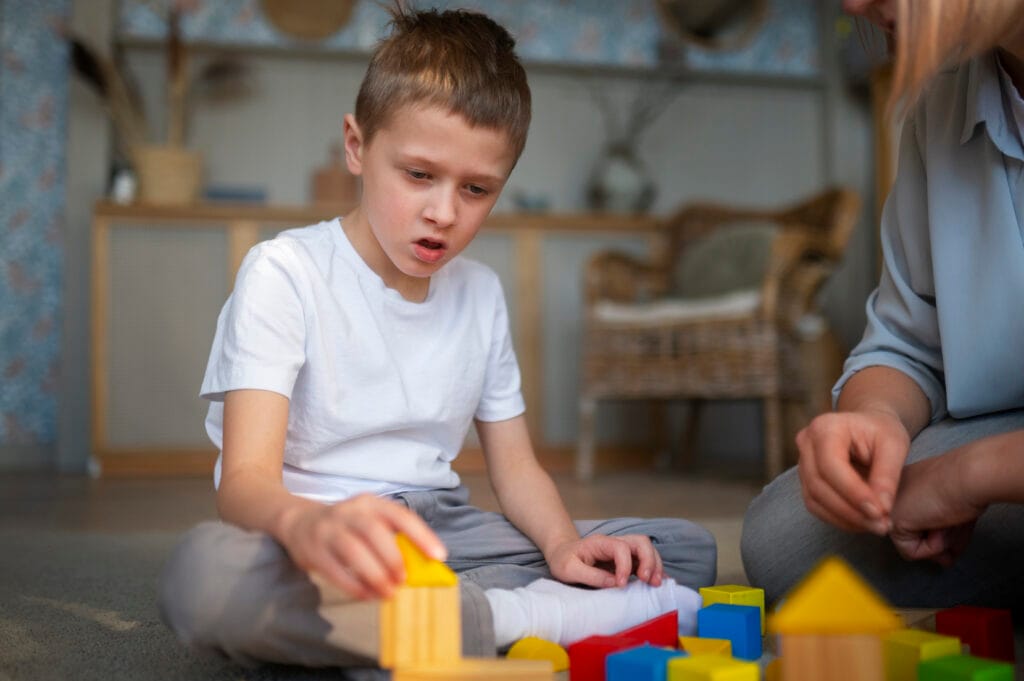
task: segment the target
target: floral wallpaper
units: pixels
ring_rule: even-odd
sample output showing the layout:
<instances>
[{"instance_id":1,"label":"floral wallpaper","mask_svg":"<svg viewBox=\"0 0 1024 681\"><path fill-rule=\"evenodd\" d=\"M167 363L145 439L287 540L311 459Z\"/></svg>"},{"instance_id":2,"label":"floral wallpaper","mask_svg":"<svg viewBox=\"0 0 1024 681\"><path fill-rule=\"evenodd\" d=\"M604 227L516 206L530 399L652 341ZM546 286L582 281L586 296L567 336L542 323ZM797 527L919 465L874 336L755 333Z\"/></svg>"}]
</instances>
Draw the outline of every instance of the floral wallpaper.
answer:
<instances>
[{"instance_id":1,"label":"floral wallpaper","mask_svg":"<svg viewBox=\"0 0 1024 681\"><path fill-rule=\"evenodd\" d=\"M416 6L457 7L479 9L504 25L516 38L520 55L526 62L591 66L653 67L662 63L662 45L679 45L659 18L654 0L424 0ZM671 50L674 62L700 71L797 76L813 76L819 73L818 3L807 0L770 0L765 26L746 48L726 54L693 48ZM263 18L259 0L189 0L191 8L181 23L187 39L223 44L284 47L304 44L281 34ZM381 35L389 17L381 3L370 0L357 1L351 18L339 32L314 46L319 50L368 53ZM122 36L143 39L158 39L164 37L166 9L170 0L122 0L118 31Z\"/></svg>"},{"instance_id":2,"label":"floral wallpaper","mask_svg":"<svg viewBox=\"0 0 1024 681\"><path fill-rule=\"evenodd\" d=\"M57 394L59 363L63 258L61 240L65 187L65 149L68 84L67 49L58 32L69 13L70 0L0 0L0 445L50 444L56 440Z\"/></svg>"}]
</instances>

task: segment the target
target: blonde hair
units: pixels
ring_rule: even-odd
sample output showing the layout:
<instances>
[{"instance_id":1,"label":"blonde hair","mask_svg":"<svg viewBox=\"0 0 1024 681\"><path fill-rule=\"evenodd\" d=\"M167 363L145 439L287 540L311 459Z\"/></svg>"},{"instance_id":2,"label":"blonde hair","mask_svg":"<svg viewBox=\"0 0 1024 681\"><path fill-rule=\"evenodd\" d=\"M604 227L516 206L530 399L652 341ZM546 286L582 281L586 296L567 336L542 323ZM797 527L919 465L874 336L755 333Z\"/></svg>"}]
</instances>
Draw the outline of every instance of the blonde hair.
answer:
<instances>
[{"instance_id":1,"label":"blonde hair","mask_svg":"<svg viewBox=\"0 0 1024 681\"><path fill-rule=\"evenodd\" d=\"M888 107L890 113L903 114L915 104L930 81L942 68L966 61L995 47L1024 28L1024 0L895 0L896 14L895 59L891 92Z\"/></svg>"}]
</instances>

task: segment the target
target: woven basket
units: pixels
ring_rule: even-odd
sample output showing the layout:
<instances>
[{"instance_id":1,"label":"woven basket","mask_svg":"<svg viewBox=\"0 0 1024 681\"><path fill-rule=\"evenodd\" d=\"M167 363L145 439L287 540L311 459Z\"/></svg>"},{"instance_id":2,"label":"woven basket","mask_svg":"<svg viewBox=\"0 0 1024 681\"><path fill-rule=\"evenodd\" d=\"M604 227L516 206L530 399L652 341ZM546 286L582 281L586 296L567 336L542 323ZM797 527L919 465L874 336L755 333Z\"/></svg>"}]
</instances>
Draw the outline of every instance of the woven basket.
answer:
<instances>
[{"instance_id":1,"label":"woven basket","mask_svg":"<svg viewBox=\"0 0 1024 681\"><path fill-rule=\"evenodd\" d=\"M202 172L202 157L200 153L179 147L163 146L144 146L134 149L134 159L139 181L139 199L145 203L169 205L193 204L199 198Z\"/></svg>"}]
</instances>

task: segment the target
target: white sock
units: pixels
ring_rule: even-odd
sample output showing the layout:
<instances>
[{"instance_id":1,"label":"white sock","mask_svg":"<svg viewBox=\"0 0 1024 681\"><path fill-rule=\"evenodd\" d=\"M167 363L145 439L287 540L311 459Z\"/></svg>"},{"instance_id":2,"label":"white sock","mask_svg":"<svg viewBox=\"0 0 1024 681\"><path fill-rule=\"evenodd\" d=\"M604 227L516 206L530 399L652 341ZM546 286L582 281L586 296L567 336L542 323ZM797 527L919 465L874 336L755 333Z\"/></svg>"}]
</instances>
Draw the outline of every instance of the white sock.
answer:
<instances>
[{"instance_id":1,"label":"white sock","mask_svg":"<svg viewBox=\"0 0 1024 681\"><path fill-rule=\"evenodd\" d=\"M697 610L701 607L701 597L696 591L677 584L667 577L658 588L634 579L625 587L593 590L570 586L549 579L540 579L525 587L512 590L492 589L484 591L492 609L497 645L502 648L526 636L535 636L564 646L589 636L614 634L673 610L678 610L680 634L689 635L695 631Z\"/></svg>"}]
</instances>

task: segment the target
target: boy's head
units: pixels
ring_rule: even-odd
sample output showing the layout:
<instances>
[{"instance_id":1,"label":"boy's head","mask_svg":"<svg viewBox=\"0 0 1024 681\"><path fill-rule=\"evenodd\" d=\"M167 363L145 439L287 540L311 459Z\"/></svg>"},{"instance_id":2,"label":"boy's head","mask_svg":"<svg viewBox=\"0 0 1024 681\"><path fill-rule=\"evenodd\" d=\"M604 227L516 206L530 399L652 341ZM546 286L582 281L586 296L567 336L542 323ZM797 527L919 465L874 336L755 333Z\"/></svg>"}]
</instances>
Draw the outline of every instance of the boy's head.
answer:
<instances>
[{"instance_id":1,"label":"boy's head","mask_svg":"<svg viewBox=\"0 0 1024 681\"><path fill-rule=\"evenodd\" d=\"M392 11L392 33L380 43L373 55L356 100L355 118L361 128L364 144L369 144L380 129L387 126L392 115L405 106L434 106L459 115L471 125L500 130L505 133L517 160L525 144L531 115L531 96L525 72L514 51L515 41L504 28L482 14L462 10L438 11L412 11L399 8Z\"/></svg>"}]
</instances>

